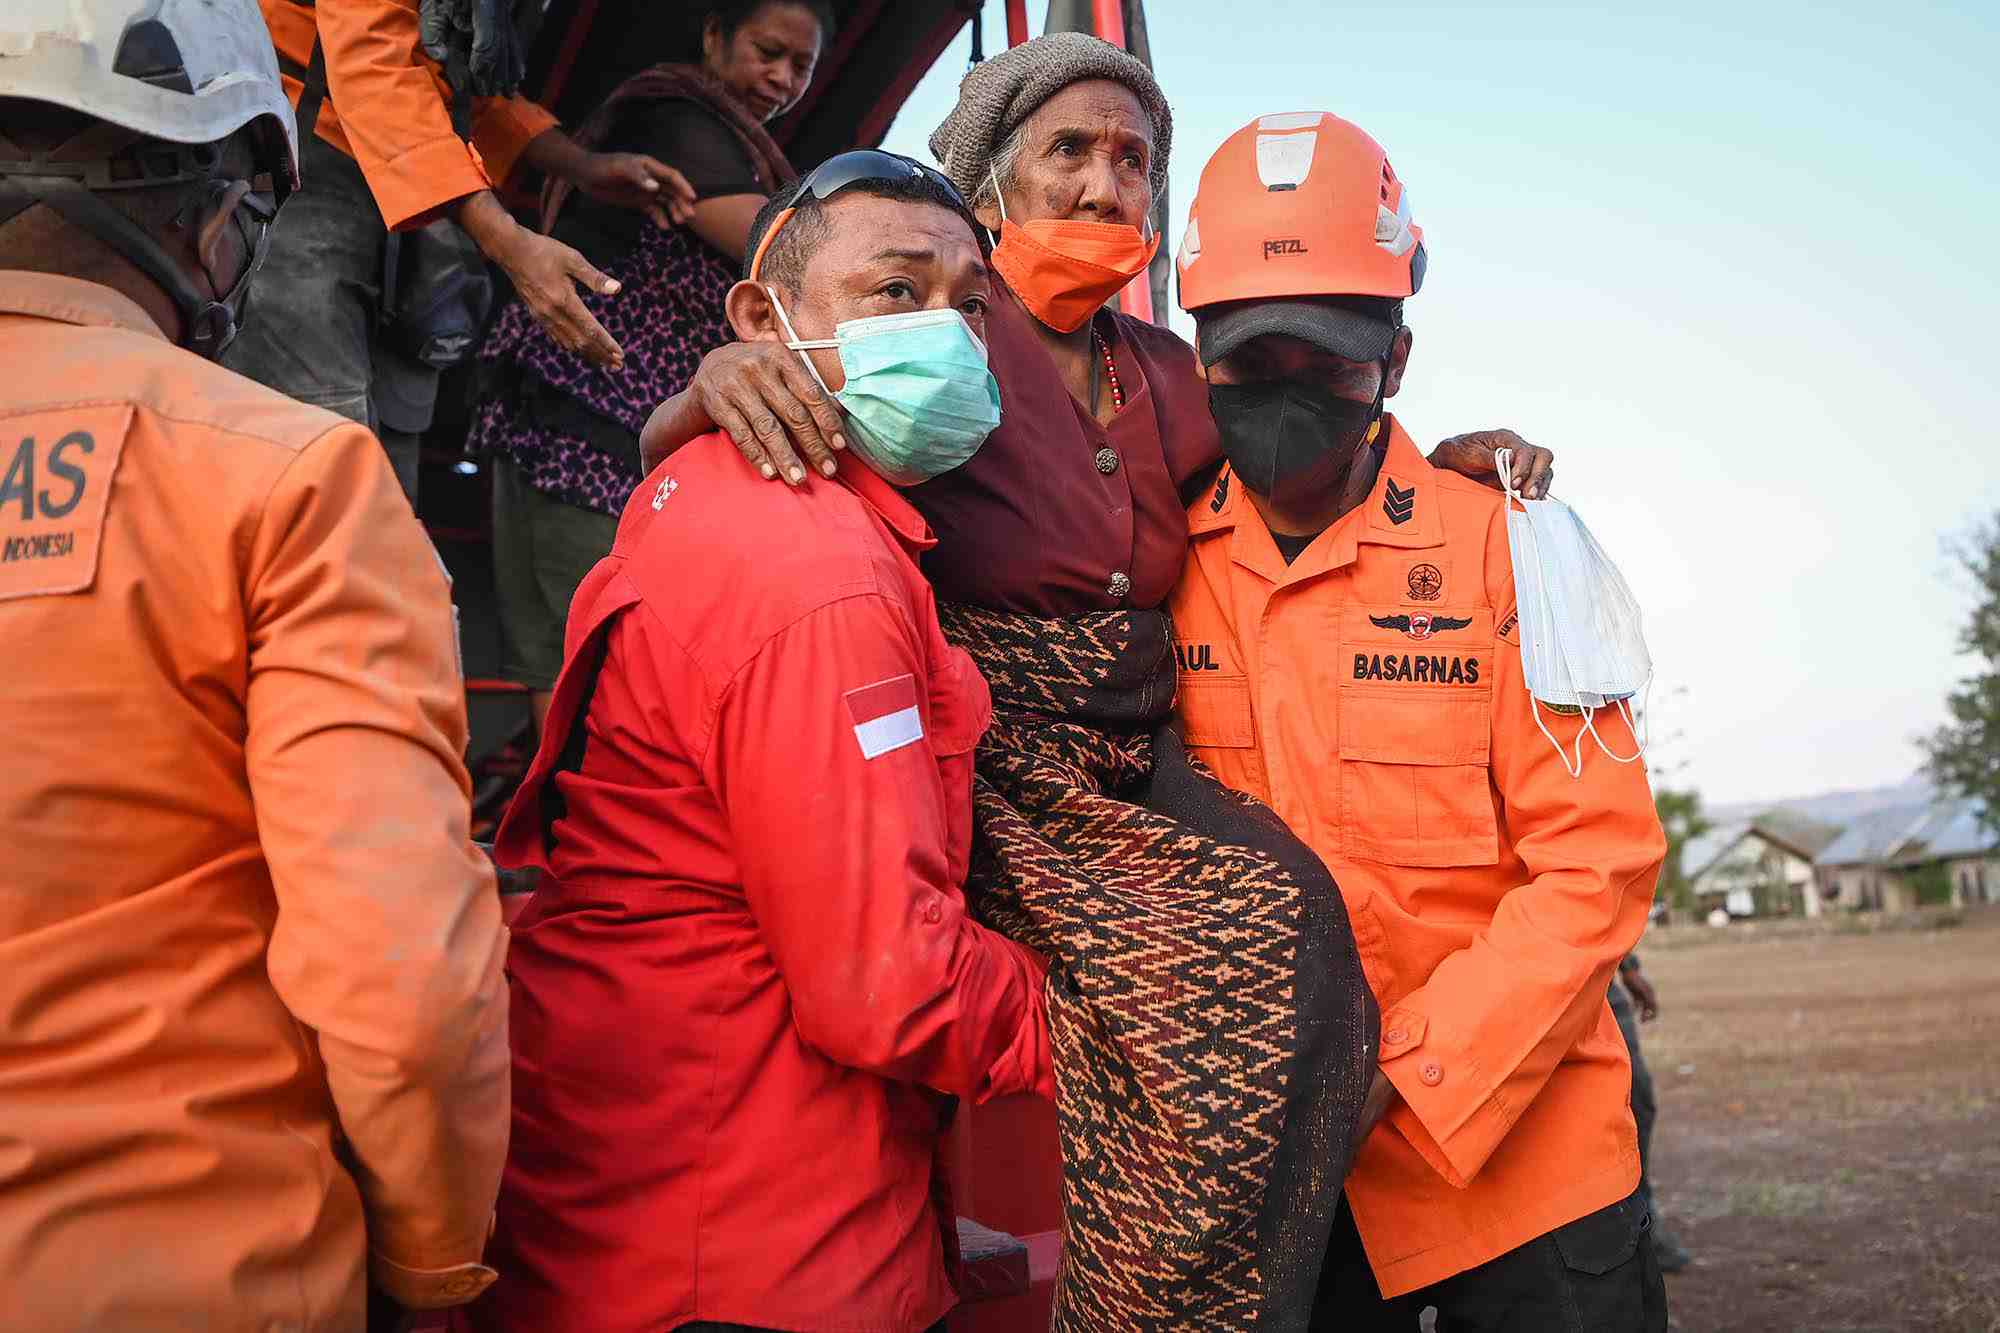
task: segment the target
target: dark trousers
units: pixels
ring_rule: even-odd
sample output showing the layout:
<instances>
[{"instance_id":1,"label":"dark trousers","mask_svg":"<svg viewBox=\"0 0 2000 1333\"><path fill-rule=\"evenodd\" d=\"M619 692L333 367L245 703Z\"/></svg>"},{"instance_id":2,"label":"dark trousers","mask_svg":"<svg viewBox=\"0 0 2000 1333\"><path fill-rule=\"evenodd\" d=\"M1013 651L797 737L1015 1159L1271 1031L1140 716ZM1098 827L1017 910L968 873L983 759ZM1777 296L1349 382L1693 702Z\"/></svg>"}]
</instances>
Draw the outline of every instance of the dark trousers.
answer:
<instances>
[{"instance_id":1,"label":"dark trousers","mask_svg":"<svg viewBox=\"0 0 2000 1333\"><path fill-rule=\"evenodd\" d=\"M1664 1282L1647 1235L1650 1222L1645 1206L1636 1195L1565 1225L1491 1261L1414 1292L1385 1300L1375 1280L1349 1209L1343 1200L1322 1272L1311 1328L1316 1333L1415 1333L1422 1310L1431 1305L1438 1310L1437 1333L1664 1333L1668 1321Z\"/></svg>"},{"instance_id":2,"label":"dark trousers","mask_svg":"<svg viewBox=\"0 0 2000 1333\"><path fill-rule=\"evenodd\" d=\"M380 437L407 498L416 502L419 433L428 423L430 403L421 399L435 397L437 373L379 346L385 224L355 161L308 133L301 143L302 188L281 210L264 266L252 281L243 329L222 360L227 367L299 401L323 407L369 427Z\"/></svg>"},{"instance_id":3,"label":"dark trousers","mask_svg":"<svg viewBox=\"0 0 2000 1333\"><path fill-rule=\"evenodd\" d=\"M1641 1050L1638 1015L1633 1001L1624 987L1614 981L1609 990L1609 1000L1629 1054L1632 1074L1631 1105L1636 1123L1641 1165L1640 1194L1648 1209L1657 1216L1650 1171L1650 1144L1657 1112L1653 1080Z\"/></svg>"}]
</instances>

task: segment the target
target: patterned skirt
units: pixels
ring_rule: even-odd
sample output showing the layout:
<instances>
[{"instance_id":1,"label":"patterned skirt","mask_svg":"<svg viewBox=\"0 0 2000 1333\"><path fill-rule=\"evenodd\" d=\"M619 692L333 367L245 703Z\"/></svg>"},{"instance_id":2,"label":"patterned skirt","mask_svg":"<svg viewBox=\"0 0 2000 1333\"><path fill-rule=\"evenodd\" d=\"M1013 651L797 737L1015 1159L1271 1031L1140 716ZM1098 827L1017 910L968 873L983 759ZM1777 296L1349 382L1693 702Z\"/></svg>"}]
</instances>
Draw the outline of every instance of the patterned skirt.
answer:
<instances>
[{"instance_id":1,"label":"patterned skirt","mask_svg":"<svg viewBox=\"0 0 2000 1333\"><path fill-rule=\"evenodd\" d=\"M625 350L624 369L615 372L590 365L577 354L559 347L518 297L507 303L481 350L480 394L468 440L468 452L511 457L531 486L567 503L617 517L639 481L637 436L655 406L688 386L705 352L734 338L723 313L723 300L734 280L734 262L688 230L662 230L647 222L636 245L626 253L591 258L623 287L614 298L584 293L581 301ZM597 435L569 428L579 412L603 430L624 437L618 450L607 449ZM567 400L568 413L548 413L543 407L554 397Z\"/></svg>"},{"instance_id":2,"label":"patterned skirt","mask_svg":"<svg viewBox=\"0 0 2000 1333\"><path fill-rule=\"evenodd\" d=\"M1047 993L1058 1093L1065 1245L1052 1327L1060 1333L1107 1330L1304 1330L1351 1152L1350 1141L1372 1076L1378 1021L1337 887L1324 865L1264 806L1223 786L1187 755L1170 715L1174 688L1171 629L1165 613L1118 611L1055 620L948 605L939 609L947 635L972 655L991 685L996 717L978 752L974 797L976 840L968 893L983 922L1053 958Z\"/></svg>"}]
</instances>

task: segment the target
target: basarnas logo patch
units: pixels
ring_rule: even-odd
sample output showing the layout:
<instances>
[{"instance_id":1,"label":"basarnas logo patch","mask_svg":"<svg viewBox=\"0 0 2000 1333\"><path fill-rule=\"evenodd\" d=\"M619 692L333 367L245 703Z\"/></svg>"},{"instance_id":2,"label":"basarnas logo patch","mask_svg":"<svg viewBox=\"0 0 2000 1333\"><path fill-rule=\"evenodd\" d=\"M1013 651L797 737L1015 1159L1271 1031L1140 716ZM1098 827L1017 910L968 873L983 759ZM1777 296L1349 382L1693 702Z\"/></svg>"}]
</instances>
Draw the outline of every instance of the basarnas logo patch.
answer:
<instances>
[{"instance_id":1,"label":"basarnas logo patch","mask_svg":"<svg viewBox=\"0 0 2000 1333\"><path fill-rule=\"evenodd\" d=\"M1399 630L1416 640L1428 639L1434 634L1464 629L1472 624L1472 617L1460 618L1432 615L1428 613L1412 613L1386 616L1370 615L1369 620L1378 628Z\"/></svg>"}]
</instances>

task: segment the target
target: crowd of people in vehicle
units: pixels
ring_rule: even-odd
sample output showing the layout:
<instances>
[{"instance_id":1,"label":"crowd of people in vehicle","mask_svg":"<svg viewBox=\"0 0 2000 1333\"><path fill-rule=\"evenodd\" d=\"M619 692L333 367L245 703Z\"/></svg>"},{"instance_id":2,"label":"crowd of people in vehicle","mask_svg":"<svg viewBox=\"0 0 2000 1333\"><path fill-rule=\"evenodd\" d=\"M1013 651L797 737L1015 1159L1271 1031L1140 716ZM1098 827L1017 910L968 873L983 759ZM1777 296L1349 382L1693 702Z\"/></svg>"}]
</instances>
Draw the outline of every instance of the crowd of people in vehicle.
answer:
<instances>
[{"instance_id":1,"label":"crowd of people in vehicle","mask_svg":"<svg viewBox=\"0 0 2000 1333\"><path fill-rule=\"evenodd\" d=\"M14 850L0 915L0 1285L25 1328L379 1328L437 1309L464 1330L927 1331L954 1308L956 1248L940 1147L958 1106L1024 1093L1055 1102L1062 1147L1063 1255L1053 1318L1060 1329L1385 1328L1664 1330L1667 1315L1611 978L1644 929L1665 842L1625 706L1641 646L1594 644L1574 597L1623 593L1609 567L1562 580L1514 544L1512 514L1553 524L1550 455L1505 430L1454 437L1425 454L1396 418L1429 251L1403 181L1374 137L1331 112L1263 109L1208 156L1173 269L1193 344L1116 306L1162 244L1152 220L1174 142L1171 103L1144 62L1090 35L1051 32L972 67L924 162L864 147L797 170L765 128L804 96L835 23L823 0L747 0L705 13L695 49L630 77L572 131L469 61L409 0L38 0L0 29L0 626L18 664L0 710L14 749L0 819ZM410 506L437 370L384 331L402 299L381 258L392 233L410 262L446 219L513 288L482 344L470 447L492 461L495 565L509 677L533 691L538 749L491 855L540 878L510 933L469 817L465 714L449 583ZM510 216L493 187L522 166L546 177L536 227ZM1552 685L1549 661L1612 663Z\"/></svg>"}]
</instances>

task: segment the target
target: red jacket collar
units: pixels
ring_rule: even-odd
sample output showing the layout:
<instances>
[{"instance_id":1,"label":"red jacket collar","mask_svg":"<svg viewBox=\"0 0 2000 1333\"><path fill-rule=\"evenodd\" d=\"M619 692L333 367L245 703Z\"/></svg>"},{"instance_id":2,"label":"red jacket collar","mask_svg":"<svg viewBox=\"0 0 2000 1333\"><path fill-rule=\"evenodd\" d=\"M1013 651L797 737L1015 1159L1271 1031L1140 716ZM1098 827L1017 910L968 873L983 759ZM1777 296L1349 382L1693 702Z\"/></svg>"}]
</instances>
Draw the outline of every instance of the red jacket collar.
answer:
<instances>
[{"instance_id":1,"label":"red jacket collar","mask_svg":"<svg viewBox=\"0 0 2000 1333\"><path fill-rule=\"evenodd\" d=\"M929 549L938 543L926 522L900 491L857 457L850 450L840 457L836 479L851 491L887 525L913 554Z\"/></svg>"}]
</instances>

